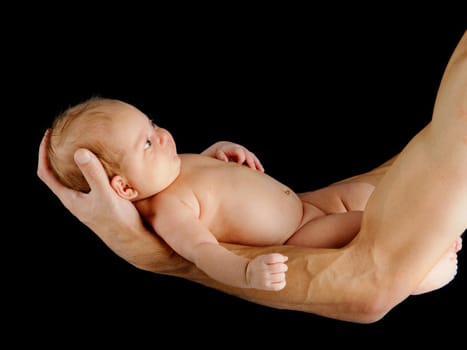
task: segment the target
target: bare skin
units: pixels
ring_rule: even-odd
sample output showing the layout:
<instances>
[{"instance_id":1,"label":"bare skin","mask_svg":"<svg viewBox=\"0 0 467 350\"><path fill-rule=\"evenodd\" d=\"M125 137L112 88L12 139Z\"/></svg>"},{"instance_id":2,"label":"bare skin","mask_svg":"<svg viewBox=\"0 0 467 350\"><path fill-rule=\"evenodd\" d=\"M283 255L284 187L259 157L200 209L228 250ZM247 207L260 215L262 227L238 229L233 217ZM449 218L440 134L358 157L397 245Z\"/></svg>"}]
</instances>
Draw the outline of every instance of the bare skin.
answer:
<instances>
[{"instance_id":1,"label":"bare skin","mask_svg":"<svg viewBox=\"0 0 467 350\"><path fill-rule=\"evenodd\" d=\"M340 249L318 249L288 246L254 247L225 244L227 248L240 255L250 257L274 251L288 256L287 288L274 293L249 289L232 288L212 280L191 264L173 252L155 235L143 226L133 205L118 197L110 187L100 164L93 155L85 150L76 151L75 160L93 189L87 194L77 193L60 185L49 173L43 152L39 153L38 175L73 214L96 233L117 254L137 267L150 271L182 277L248 300L273 307L304 311L342 320L364 323L375 322L414 292L440 258L450 249L467 227L467 123L467 35L463 35L449 62L439 88L431 122L407 145L395 159L367 173L343 181L365 182L376 186L369 199L363 215L361 230L351 243ZM335 196L335 186L331 185L318 194L330 202L342 200Z\"/></svg>"},{"instance_id":2,"label":"bare skin","mask_svg":"<svg viewBox=\"0 0 467 350\"><path fill-rule=\"evenodd\" d=\"M254 158L254 168L244 166L237 161L227 162L202 154L179 154L174 139L169 131L158 126L136 107L119 100L102 98L93 98L64 111L53 123L48 146L50 164L65 186L86 192L88 187L73 160L73 153L84 144L100 157L107 170L111 186L122 198L133 202L144 219L173 250L194 264L212 278L234 287L251 288L278 291L286 286L287 257L277 253L268 253L249 259L237 255L221 246L218 242L248 245L269 246L287 244L323 248L339 248L350 242L359 230L364 206L374 187L368 184L348 183L335 186L340 194L349 193L348 200L330 211L324 211L310 201L307 194L299 195L291 189L265 173L258 159L248 150L242 146L226 142L217 143L217 152L226 153L232 147L238 147L237 155Z\"/></svg>"},{"instance_id":3,"label":"bare skin","mask_svg":"<svg viewBox=\"0 0 467 350\"><path fill-rule=\"evenodd\" d=\"M234 254L218 242L256 246L269 246L287 244L318 248L340 248L349 243L360 230L363 211L374 188L371 184L352 182L338 184L333 187L340 202L329 202L329 194L321 198L312 192L299 194L265 173L256 156L242 146L226 142L219 144L217 149L224 153L234 146L240 148L237 153L254 159L254 169L235 162L227 162L200 154L178 154L175 141L169 131L158 126L136 107L119 100L100 98L94 98L68 109L56 119L50 132L49 159L61 181L75 190L87 191L88 187L73 160L73 153L84 144L100 157L107 170L111 186L120 197L133 202L144 219L171 248L215 280L233 287L278 291L286 287L287 256L277 253L262 254L250 259ZM443 286L455 276L457 259L450 265L443 264L424 286L431 286L427 291Z\"/></svg>"}]
</instances>

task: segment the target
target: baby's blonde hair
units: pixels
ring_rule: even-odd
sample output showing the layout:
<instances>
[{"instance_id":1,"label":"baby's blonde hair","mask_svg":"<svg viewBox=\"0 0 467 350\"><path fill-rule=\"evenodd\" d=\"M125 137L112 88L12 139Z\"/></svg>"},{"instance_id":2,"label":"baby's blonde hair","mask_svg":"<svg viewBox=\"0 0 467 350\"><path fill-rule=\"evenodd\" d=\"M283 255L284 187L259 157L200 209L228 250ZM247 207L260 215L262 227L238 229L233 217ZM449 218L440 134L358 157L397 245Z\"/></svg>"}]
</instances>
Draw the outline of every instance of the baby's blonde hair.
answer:
<instances>
[{"instance_id":1,"label":"baby's blonde hair","mask_svg":"<svg viewBox=\"0 0 467 350\"><path fill-rule=\"evenodd\" d=\"M112 122L112 108L124 102L117 100L98 97L92 97L76 105L70 107L55 117L51 128L49 140L47 147L49 162L52 170L61 183L70 188L84 192L89 192L90 188L87 182L74 160L74 154L77 149L82 148L86 148L95 154L103 165L109 179L116 175L120 170L118 159L122 156L118 150L112 150L106 143L106 135Z\"/></svg>"}]
</instances>

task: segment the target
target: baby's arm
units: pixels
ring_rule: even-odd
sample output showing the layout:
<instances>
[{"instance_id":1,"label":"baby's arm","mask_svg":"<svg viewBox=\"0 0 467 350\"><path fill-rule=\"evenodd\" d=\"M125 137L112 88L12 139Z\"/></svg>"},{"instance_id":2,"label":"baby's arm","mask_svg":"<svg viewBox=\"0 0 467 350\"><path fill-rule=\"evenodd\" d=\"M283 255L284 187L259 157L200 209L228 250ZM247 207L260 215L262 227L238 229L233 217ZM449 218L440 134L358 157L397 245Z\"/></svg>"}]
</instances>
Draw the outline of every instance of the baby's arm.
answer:
<instances>
[{"instance_id":1,"label":"baby's arm","mask_svg":"<svg viewBox=\"0 0 467 350\"><path fill-rule=\"evenodd\" d=\"M182 200L177 196L164 194L160 194L154 202L156 215L152 219L148 220L159 234L175 252L191 262L213 279L224 284L236 287L276 291L284 288L287 257L277 253L271 253L257 256L251 259L240 256L220 245L216 238L206 226L198 217L197 210L192 209L194 203L186 199Z\"/></svg>"},{"instance_id":2,"label":"baby's arm","mask_svg":"<svg viewBox=\"0 0 467 350\"><path fill-rule=\"evenodd\" d=\"M248 167L264 172L264 168L259 160L253 153L243 146L232 142L226 141L218 141L206 149L200 154L204 155L228 162L229 161L235 161L239 164L244 164L245 162Z\"/></svg>"},{"instance_id":3,"label":"baby's arm","mask_svg":"<svg viewBox=\"0 0 467 350\"><path fill-rule=\"evenodd\" d=\"M206 273L210 277L220 282L234 287L245 288L252 288L261 290L278 291L284 288L286 284L285 274L287 270L287 257L278 253L273 253L261 255L248 259L235 254L217 243L218 242L201 242L192 247L191 256L195 265Z\"/></svg>"}]
</instances>

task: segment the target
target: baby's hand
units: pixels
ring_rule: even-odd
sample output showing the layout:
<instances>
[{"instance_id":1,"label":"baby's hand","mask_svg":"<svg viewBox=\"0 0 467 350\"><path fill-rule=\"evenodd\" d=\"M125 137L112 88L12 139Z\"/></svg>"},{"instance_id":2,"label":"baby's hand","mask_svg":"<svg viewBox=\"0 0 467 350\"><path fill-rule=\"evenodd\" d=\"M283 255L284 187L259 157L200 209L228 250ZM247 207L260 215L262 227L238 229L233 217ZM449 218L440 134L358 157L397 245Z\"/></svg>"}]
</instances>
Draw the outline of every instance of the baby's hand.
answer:
<instances>
[{"instance_id":1,"label":"baby's hand","mask_svg":"<svg viewBox=\"0 0 467 350\"><path fill-rule=\"evenodd\" d=\"M259 171L264 172L264 168L258 158L253 153L243 146L232 142L226 141L219 141L214 144L201 153L227 162L230 161L234 161L240 164L246 164L249 168L255 169Z\"/></svg>"},{"instance_id":2,"label":"baby's hand","mask_svg":"<svg viewBox=\"0 0 467 350\"><path fill-rule=\"evenodd\" d=\"M276 253L272 253L258 256L250 261L246 270L246 280L249 287L258 289L276 291L283 289L286 284L285 272L289 269L285 263L288 259L286 256Z\"/></svg>"}]
</instances>

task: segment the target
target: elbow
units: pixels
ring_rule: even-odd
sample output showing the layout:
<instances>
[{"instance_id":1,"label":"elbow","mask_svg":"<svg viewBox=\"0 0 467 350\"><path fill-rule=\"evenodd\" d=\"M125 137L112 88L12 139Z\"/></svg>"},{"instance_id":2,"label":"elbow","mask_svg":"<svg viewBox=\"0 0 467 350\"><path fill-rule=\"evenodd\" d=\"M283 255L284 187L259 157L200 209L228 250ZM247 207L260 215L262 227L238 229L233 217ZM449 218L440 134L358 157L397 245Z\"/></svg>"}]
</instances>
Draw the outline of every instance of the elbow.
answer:
<instances>
[{"instance_id":1,"label":"elbow","mask_svg":"<svg viewBox=\"0 0 467 350\"><path fill-rule=\"evenodd\" d=\"M380 300L374 299L376 300L369 300L359 304L359 306L352 316L351 319L352 322L363 324L370 324L375 323L381 320L387 314L393 309L394 305L390 303L384 302Z\"/></svg>"},{"instance_id":2,"label":"elbow","mask_svg":"<svg viewBox=\"0 0 467 350\"><path fill-rule=\"evenodd\" d=\"M367 300L363 301L354 301L349 314L348 312L346 317L342 317L342 315L336 318L346 321L354 323L363 324L371 324L376 323L381 320L393 309L394 305L389 303L382 302L378 300Z\"/></svg>"},{"instance_id":3,"label":"elbow","mask_svg":"<svg viewBox=\"0 0 467 350\"><path fill-rule=\"evenodd\" d=\"M380 286L374 289L372 293L365 295L364 300L356 300L355 303L357 306L353 315L353 322L368 324L375 323L381 320L408 296L406 292L405 288L398 288L393 286L389 288L386 286Z\"/></svg>"}]
</instances>

